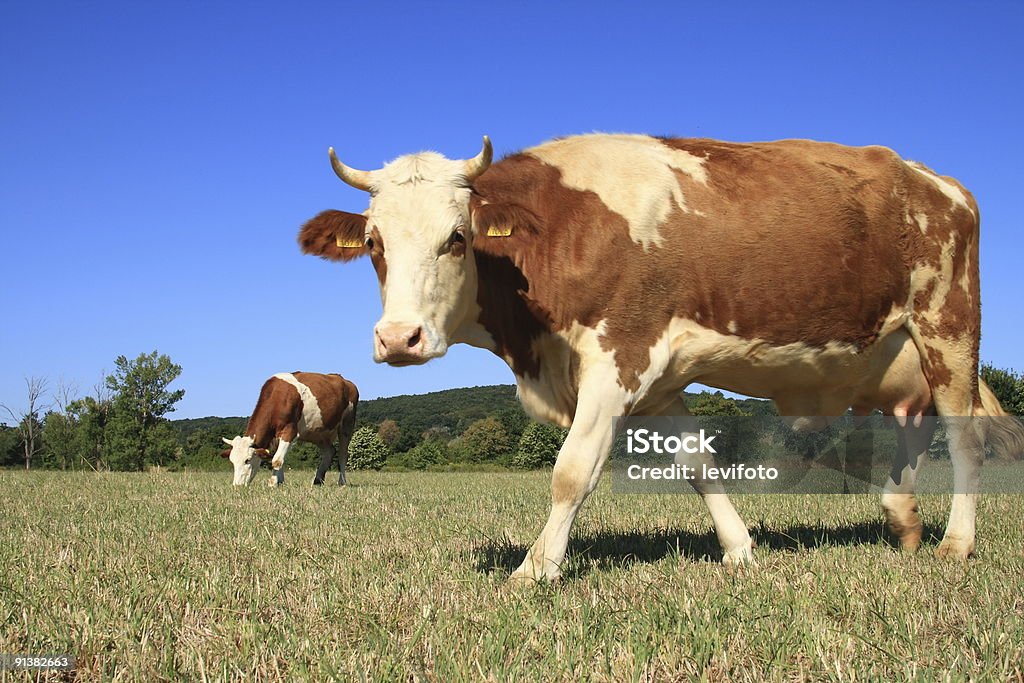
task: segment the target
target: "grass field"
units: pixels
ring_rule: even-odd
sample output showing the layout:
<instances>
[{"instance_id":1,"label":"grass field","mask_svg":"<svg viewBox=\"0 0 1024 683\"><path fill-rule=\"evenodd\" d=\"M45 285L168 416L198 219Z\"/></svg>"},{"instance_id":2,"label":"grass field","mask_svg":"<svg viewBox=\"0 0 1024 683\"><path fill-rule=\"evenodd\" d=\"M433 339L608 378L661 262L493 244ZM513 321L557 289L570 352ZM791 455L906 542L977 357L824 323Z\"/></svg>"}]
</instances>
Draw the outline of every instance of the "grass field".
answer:
<instances>
[{"instance_id":1,"label":"grass field","mask_svg":"<svg viewBox=\"0 0 1024 683\"><path fill-rule=\"evenodd\" d=\"M944 525L949 500L939 495L922 499L928 542L919 555L900 555L883 537L877 496L740 496L735 501L758 543L758 568L733 577L720 568L715 537L702 504L694 495L615 495L606 479L585 508L574 533L564 579L559 585L513 588L504 582L547 517L549 474L352 473L353 487L310 489L311 473L293 472L282 489L231 489L229 474L80 474L0 472L4 523L0 532L0 652L74 653L81 680L342 680L535 681L558 680L1021 680L1024 675L1024 514L1021 497L989 495L980 502L979 556L968 563L939 562L930 554ZM32 678L7 672L4 681Z\"/></svg>"}]
</instances>

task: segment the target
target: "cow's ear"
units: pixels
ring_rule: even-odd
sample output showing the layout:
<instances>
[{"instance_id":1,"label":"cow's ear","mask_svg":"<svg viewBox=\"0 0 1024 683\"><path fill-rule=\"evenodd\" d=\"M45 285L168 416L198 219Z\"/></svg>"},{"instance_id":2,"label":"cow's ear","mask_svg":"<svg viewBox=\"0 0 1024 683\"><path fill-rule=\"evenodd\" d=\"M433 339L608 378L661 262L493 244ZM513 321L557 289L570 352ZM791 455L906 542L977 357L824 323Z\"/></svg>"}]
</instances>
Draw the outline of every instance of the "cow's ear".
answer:
<instances>
[{"instance_id":1,"label":"cow's ear","mask_svg":"<svg viewBox=\"0 0 1024 683\"><path fill-rule=\"evenodd\" d=\"M497 256L504 256L513 253L518 245L538 234L540 222L537 216L524 207L514 204L480 204L473 208L473 249Z\"/></svg>"},{"instance_id":2,"label":"cow's ear","mask_svg":"<svg viewBox=\"0 0 1024 683\"><path fill-rule=\"evenodd\" d=\"M229 457L231 453L231 449L228 449L221 452L220 455L223 458L227 458Z\"/></svg>"},{"instance_id":3,"label":"cow's ear","mask_svg":"<svg viewBox=\"0 0 1024 683\"><path fill-rule=\"evenodd\" d=\"M298 242L303 253L318 256L327 260L346 261L365 255L368 251L365 245L366 216L337 210L326 210L306 222L299 231Z\"/></svg>"}]
</instances>

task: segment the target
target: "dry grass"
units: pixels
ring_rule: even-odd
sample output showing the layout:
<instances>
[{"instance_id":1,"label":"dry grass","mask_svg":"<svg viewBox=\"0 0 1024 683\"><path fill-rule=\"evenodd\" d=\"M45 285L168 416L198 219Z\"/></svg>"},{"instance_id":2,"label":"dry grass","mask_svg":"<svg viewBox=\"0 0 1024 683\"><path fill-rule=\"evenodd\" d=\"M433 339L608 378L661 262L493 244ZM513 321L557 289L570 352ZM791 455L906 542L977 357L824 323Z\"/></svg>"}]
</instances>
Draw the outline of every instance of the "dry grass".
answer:
<instances>
[{"instance_id":1,"label":"dry grass","mask_svg":"<svg viewBox=\"0 0 1024 683\"><path fill-rule=\"evenodd\" d=\"M547 509L547 474L354 474L352 487L309 489L306 473L292 473L285 488L232 490L227 474L80 474L0 472L0 478L4 523L0 536L0 652L75 653L81 680L497 680L937 680L1021 680L1024 656L1024 526L1020 496L988 496L980 505L979 558L960 564L936 561L929 553L944 524L949 500L939 496L923 499L928 544L919 555L900 555L883 537L876 496L744 496L736 504L755 532L760 568L734 577L721 570L708 516L695 496L629 496L612 494L606 480L578 521L562 585L513 590L504 581L542 525Z\"/></svg>"}]
</instances>

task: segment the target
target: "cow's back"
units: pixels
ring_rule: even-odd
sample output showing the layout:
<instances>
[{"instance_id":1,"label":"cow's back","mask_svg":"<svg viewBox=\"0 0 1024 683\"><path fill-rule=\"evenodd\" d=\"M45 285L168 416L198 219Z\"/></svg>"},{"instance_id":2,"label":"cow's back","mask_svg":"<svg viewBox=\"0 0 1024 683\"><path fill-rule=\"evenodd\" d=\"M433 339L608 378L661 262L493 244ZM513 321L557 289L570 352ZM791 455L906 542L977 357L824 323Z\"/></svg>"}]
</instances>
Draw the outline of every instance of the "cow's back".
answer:
<instances>
[{"instance_id":1,"label":"cow's back","mask_svg":"<svg viewBox=\"0 0 1024 683\"><path fill-rule=\"evenodd\" d=\"M921 196L924 179L890 150L880 147L854 148L802 140L741 144L707 140L594 135L557 140L501 161L477 181L477 192L486 203L519 205L527 210L515 219L532 223L490 248L513 259L528 282L529 296L554 329L568 329L575 323L593 328L602 323L604 344L615 349L623 384L633 386L650 361L648 351L674 320L686 319L722 335L759 340L772 347L798 343L817 348L836 343L863 349L906 312L914 257L910 246L920 229L907 212L907 195Z\"/></svg>"},{"instance_id":2,"label":"cow's back","mask_svg":"<svg viewBox=\"0 0 1024 683\"><path fill-rule=\"evenodd\" d=\"M302 372L295 372L291 375L309 389L316 400L324 430L331 432L335 431L340 423L346 410L358 400L358 393L355 385L338 374L326 374Z\"/></svg>"}]
</instances>

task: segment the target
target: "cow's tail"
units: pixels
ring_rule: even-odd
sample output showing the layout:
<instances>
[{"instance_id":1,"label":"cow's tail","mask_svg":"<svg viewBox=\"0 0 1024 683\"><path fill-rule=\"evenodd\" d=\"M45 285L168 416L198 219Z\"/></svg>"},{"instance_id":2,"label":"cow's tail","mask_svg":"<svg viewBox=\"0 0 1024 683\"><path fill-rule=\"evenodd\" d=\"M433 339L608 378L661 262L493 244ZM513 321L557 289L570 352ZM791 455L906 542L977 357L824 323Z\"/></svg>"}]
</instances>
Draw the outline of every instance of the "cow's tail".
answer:
<instances>
[{"instance_id":1,"label":"cow's tail","mask_svg":"<svg viewBox=\"0 0 1024 683\"><path fill-rule=\"evenodd\" d=\"M342 440L342 443L347 443L347 440L351 438L355 430L355 426L357 417L358 399L358 392L352 384L353 391L350 396L350 400L349 405L345 408L339 428L339 436Z\"/></svg>"},{"instance_id":2,"label":"cow's tail","mask_svg":"<svg viewBox=\"0 0 1024 683\"><path fill-rule=\"evenodd\" d=\"M989 421L987 432L987 443L998 457L1009 460L1020 459L1024 454L1024 427L1020 419L1007 413L1002 407L994 393L984 381L979 377L979 391L984 413L989 417L981 418Z\"/></svg>"},{"instance_id":3,"label":"cow's tail","mask_svg":"<svg viewBox=\"0 0 1024 683\"><path fill-rule=\"evenodd\" d=\"M344 429L349 438L354 432L357 419L357 402L352 402L345 412L344 420Z\"/></svg>"}]
</instances>

